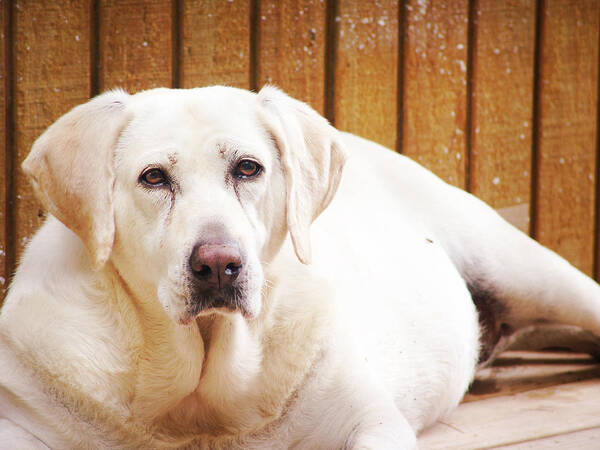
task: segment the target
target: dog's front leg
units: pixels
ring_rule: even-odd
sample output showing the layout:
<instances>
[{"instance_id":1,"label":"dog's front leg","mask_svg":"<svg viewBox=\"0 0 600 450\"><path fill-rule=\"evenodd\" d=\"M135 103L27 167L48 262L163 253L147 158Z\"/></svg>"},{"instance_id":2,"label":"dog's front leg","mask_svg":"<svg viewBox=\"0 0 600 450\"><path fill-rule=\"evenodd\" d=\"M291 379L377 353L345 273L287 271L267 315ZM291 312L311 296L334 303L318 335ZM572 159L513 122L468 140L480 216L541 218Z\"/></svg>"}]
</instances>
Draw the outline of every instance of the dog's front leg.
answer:
<instances>
[{"instance_id":1,"label":"dog's front leg","mask_svg":"<svg viewBox=\"0 0 600 450\"><path fill-rule=\"evenodd\" d=\"M306 431L302 437L293 448L299 450L318 448L341 448L346 450L387 449L417 449L416 434L404 417L390 401L376 398L363 399L361 405L356 400L346 397L345 401L340 401L340 397L331 397L327 406L314 417L319 421L312 424L311 429Z\"/></svg>"},{"instance_id":2,"label":"dog's front leg","mask_svg":"<svg viewBox=\"0 0 600 450\"><path fill-rule=\"evenodd\" d=\"M298 414L290 420L302 425L297 429L297 438L293 449L333 448L353 449L417 449L416 432L395 404L391 395L381 384L377 376L371 371L366 362L352 358L346 361L340 360L326 368L322 366L309 382L301 394L299 403L293 414Z\"/></svg>"},{"instance_id":3,"label":"dog's front leg","mask_svg":"<svg viewBox=\"0 0 600 450\"><path fill-rule=\"evenodd\" d=\"M404 417L397 411L390 411L384 407L375 411L371 411L365 412L356 426L346 440L343 448L350 450L385 449L416 449L417 447L415 434Z\"/></svg>"}]
</instances>

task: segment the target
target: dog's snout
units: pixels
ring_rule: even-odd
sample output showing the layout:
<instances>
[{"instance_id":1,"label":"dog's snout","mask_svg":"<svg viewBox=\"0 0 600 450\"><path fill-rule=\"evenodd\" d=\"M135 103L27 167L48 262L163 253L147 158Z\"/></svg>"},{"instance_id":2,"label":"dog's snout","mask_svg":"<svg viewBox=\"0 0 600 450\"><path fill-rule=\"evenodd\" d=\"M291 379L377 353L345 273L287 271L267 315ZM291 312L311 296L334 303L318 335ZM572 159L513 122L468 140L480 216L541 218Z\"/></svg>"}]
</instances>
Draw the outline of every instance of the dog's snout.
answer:
<instances>
[{"instance_id":1,"label":"dog's snout","mask_svg":"<svg viewBox=\"0 0 600 450\"><path fill-rule=\"evenodd\" d=\"M242 256L238 246L233 243L219 243L217 244L199 244L195 246L190 257L190 267L195 277L208 288L225 288L230 286L235 281L242 269L243 265Z\"/></svg>"}]
</instances>

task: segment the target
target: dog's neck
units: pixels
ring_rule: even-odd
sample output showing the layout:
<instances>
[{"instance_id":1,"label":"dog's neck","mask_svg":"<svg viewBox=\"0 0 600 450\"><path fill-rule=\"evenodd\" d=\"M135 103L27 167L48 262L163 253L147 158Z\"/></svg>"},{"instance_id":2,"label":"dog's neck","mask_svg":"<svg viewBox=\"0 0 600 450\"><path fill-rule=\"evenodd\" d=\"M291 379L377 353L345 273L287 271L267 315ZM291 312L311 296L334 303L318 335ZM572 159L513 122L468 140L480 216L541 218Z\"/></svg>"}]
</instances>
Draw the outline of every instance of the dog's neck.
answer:
<instances>
[{"instance_id":1,"label":"dog's neck","mask_svg":"<svg viewBox=\"0 0 600 450\"><path fill-rule=\"evenodd\" d=\"M245 319L239 314L202 316L196 320L205 343L206 355L198 388L175 408L163 423L162 432L191 436L203 435L202 443L215 439L220 440L242 435L262 433L271 428L286 412L294 395L309 375L311 369L321 356L323 331L328 325L324 308L328 307L322 296L328 293L329 289L316 283L317 289L306 291L298 288L292 295L286 285L290 280L269 277L269 286L264 288L263 307L260 317L253 319ZM305 277L310 275L307 269L300 267L292 277L301 286L315 286L306 282ZM289 308L302 309L306 314L297 316L291 321ZM302 308L307 301L316 303L316 308Z\"/></svg>"},{"instance_id":2,"label":"dog's neck","mask_svg":"<svg viewBox=\"0 0 600 450\"><path fill-rule=\"evenodd\" d=\"M113 292L106 296L110 299L121 299L125 302L133 300L135 320L128 323L135 323L137 329L129 331L135 335L131 338L139 342L135 349L135 375L136 381L135 394L130 403L130 408L133 415L145 421L152 421L168 412L183 398L196 389L201 373L205 356L203 340L195 323L186 326L175 323L168 315L158 301L151 297L155 294L148 292L133 292L114 266L109 262L102 271L102 275L111 281Z\"/></svg>"},{"instance_id":3,"label":"dog's neck","mask_svg":"<svg viewBox=\"0 0 600 450\"><path fill-rule=\"evenodd\" d=\"M265 380L264 349L265 316L270 314L268 306L271 302L266 298L261 317L254 320L247 320L240 313L228 314L216 313L200 317L189 325L178 324L167 314L152 292L133 292L115 267L109 263L104 270L106 277L111 278L115 291L109 297L134 299L137 330L135 339L140 341L137 351L136 384L135 395L130 404L131 413L139 420L155 427L156 434L182 440L203 434L235 434L253 431L261 428L279 414L279 401L270 414L264 412L264 401L257 397L256 392L264 392L266 385L272 384L269 380Z\"/></svg>"}]
</instances>

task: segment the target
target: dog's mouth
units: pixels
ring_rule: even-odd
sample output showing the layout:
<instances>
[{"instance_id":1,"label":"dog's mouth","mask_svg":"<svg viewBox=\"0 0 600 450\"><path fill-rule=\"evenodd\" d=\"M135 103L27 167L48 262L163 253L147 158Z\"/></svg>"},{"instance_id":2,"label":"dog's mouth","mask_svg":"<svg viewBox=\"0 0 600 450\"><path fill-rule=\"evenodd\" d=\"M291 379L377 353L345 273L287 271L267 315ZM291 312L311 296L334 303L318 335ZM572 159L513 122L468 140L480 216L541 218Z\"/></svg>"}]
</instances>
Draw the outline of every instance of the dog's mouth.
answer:
<instances>
[{"instance_id":1,"label":"dog's mouth","mask_svg":"<svg viewBox=\"0 0 600 450\"><path fill-rule=\"evenodd\" d=\"M246 288L238 286L234 286L223 289L216 289L194 292L186 303L185 310L180 320L182 324L187 325L198 316L214 314L234 314L239 313L246 318L254 318L257 314L256 308L252 308L248 293Z\"/></svg>"},{"instance_id":2,"label":"dog's mouth","mask_svg":"<svg viewBox=\"0 0 600 450\"><path fill-rule=\"evenodd\" d=\"M202 274L196 274L189 270L189 266L185 265L174 271L159 284L158 295L163 306L174 321L183 325L189 325L196 317L215 314L228 315L238 314L247 319L257 318L262 308L263 281L264 281L262 269L260 265L251 260L239 273L235 280L225 283L218 279L209 280L203 279ZM178 277L181 281L177 282Z\"/></svg>"}]
</instances>

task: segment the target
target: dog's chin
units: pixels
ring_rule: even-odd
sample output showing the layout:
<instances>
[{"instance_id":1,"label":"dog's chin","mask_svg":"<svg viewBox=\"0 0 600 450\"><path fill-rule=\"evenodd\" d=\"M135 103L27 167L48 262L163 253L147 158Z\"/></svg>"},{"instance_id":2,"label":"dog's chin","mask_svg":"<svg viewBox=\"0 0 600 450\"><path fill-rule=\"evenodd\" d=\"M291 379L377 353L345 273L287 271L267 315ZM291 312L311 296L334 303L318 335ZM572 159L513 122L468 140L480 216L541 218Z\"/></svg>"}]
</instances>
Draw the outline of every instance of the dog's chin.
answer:
<instances>
[{"instance_id":1,"label":"dog's chin","mask_svg":"<svg viewBox=\"0 0 600 450\"><path fill-rule=\"evenodd\" d=\"M220 297L212 298L204 295L199 297L195 297L189 300L185 309L180 316L178 322L183 325L188 325L198 317L217 314L224 315L231 315L240 314L246 319L251 319L255 318L260 314L261 308L260 298L254 298L247 296L237 297L235 301L225 301Z\"/></svg>"}]
</instances>

